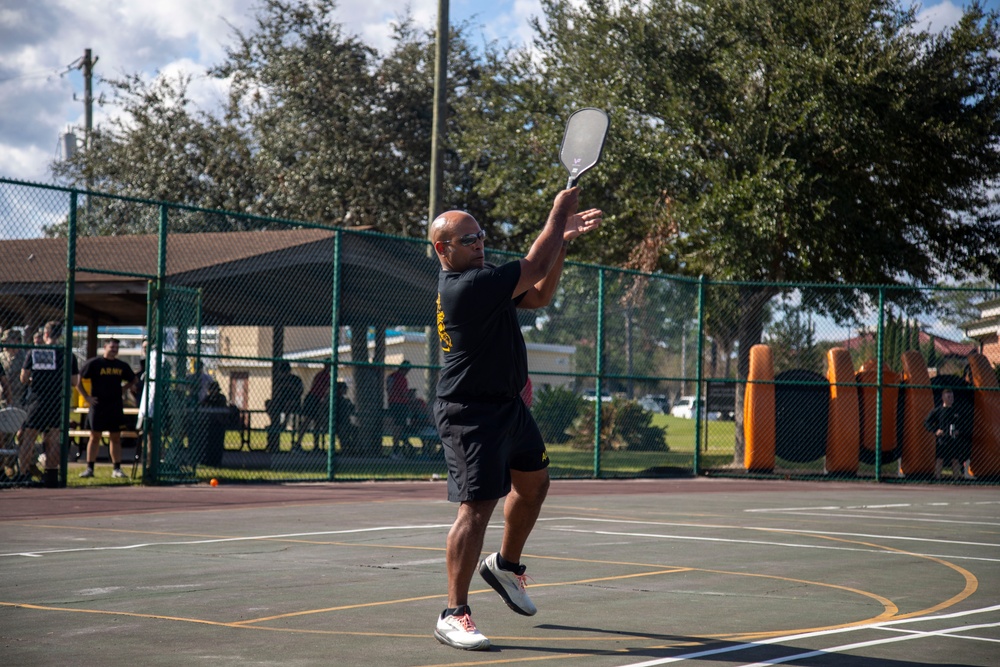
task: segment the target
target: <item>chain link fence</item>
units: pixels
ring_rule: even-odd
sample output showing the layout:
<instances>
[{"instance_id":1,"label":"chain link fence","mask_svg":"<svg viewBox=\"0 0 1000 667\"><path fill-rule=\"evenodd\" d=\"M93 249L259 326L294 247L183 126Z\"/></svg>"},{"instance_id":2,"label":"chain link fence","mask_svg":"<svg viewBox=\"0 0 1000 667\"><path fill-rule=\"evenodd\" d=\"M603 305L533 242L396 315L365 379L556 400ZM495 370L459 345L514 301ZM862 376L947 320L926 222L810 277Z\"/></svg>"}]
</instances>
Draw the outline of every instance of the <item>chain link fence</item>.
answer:
<instances>
[{"instance_id":1,"label":"chain link fence","mask_svg":"<svg viewBox=\"0 0 1000 667\"><path fill-rule=\"evenodd\" d=\"M114 335L140 379L126 399L125 460L145 482L444 479L447 469L430 413L440 360L435 312L438 263L427 243L360 229L332 228L0 180L0 325L4 330L2 362L13 407L30 408L19 374L32 350L59 348L83 361L101 353L103 341ZM995 483L1000 477L1000 391L998 385L1000 294L996 289L922 288L712 282L568 262L551 306L520 313L531 377L522 394L547 442L553 478L632 477L703 474L775 477L898 480L958 479L964 483ZM46 400L59 401L63 418L50 435L59 446L42 461L73 485L89 430L86 414L67 377ZM24 483L43 451L42 432L17 442L16 431L1 433L6 485ZM32 338L49 321L74 323L69 336L55 343ZM488 261L507 262L515 256L490 251Z\"/></svg>"}]
</instances>

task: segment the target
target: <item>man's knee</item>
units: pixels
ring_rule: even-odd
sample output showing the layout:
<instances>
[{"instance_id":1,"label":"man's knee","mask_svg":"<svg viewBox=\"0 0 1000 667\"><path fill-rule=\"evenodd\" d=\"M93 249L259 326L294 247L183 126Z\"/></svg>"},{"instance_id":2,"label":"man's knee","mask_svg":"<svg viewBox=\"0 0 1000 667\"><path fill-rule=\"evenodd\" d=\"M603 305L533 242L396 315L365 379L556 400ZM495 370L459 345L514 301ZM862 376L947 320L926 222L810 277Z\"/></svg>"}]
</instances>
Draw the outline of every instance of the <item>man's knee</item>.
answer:
<instances>
[{"instance_id":1,"label":"man's knee","mask_svg":"<svg viewBox=\"0 0 1000 667\"><path fill-rule=\"evenodd\" d=\"M515 471L511 471L512 485L513 490L523 499L526 501L538 504L542 503L546 497L550 486L550 479L547 469L537 471L527 472Z\"/></svg>"}]
</instances>

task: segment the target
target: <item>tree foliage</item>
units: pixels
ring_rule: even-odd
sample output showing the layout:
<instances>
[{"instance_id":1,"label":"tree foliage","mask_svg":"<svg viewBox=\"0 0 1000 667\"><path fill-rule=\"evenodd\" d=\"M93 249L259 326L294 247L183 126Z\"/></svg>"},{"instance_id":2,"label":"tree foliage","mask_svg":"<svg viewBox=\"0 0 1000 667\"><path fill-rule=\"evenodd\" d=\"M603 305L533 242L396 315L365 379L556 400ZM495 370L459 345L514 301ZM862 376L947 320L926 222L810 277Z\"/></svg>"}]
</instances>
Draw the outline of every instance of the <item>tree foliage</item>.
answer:
<instances>
[{"instance_id":1,"label":"tree foliage","mask_svg":"<svg viewBox=\"0 0 1000 667\"><path fill-rule=\"evenodd\" d=\"M424 237L426 228L433 93L433 34L417 30L408 17L395 24L393 47L384 56L346 32L336 18L335 0L263 0L256 10L254 26L245 33L237 30L223 62L209 70L209 78L229 93L221 109L198 109L189 96L191 78L147 80L138 74L106 80L122 113L94 132L90 148L69 162L53 165L57 178L102 192L325 225L373 225L385 232ZM482 72L482 65L463 39L460 25L452 33L450 92L454 100ZM452 205L480 214L483 209L466 167L453 151L445 156L447 184ZM129 213L106 215L96 233L132 233L155 230L155 221L137 223L136 207L117 203ZM171 228L196 231L267 223L209 219L181 214L186 221ZM457 133L461 118L452 113L451 130Z\"/></svg>"}]
</instances>

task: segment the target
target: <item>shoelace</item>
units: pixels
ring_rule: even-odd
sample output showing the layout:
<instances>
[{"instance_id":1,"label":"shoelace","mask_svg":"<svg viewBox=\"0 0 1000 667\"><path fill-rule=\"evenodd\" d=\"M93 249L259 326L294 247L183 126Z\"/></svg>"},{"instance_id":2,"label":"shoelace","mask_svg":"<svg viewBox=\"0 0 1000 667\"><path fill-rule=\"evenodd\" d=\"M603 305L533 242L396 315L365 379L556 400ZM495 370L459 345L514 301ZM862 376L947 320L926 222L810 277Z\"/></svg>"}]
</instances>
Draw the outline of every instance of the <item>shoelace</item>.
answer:
<instances>
[{"instance_id":1,"label":"shoelace","mask_svg":"<svg viewBox=\"0 0 1000 667\"><path fill-rule=\"evenodd\" d=\"M464 630L471 633L477 632L477 628L470 615L469 614L465 614L460 616L453 616L452 618L456 620L460 624L461 624Z\"/></svg>"},{"instance_id":2,"label":"shoelace","mask_svg":"<svg viewBox=\"0 0 1000 667\"><path fill-rule=\"evenodd\" d=\"M517 580L519 589L523 591L526 589L526 583L529 578L532 582L534 581L530 576L525 574L515 575Z\"/></svg>"}]
</instances>

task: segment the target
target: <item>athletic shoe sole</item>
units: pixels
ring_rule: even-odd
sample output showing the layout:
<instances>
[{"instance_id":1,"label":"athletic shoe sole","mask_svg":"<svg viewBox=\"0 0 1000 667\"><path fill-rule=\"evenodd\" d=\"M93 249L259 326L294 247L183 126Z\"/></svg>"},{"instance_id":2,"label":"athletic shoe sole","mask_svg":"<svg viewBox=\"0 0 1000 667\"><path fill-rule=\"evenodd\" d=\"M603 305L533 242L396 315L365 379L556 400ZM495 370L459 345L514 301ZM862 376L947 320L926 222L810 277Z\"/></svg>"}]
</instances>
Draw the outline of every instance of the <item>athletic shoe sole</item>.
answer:
<instances>
[{"instance_id":1,"label":"athletic shoe sole","mask_svg":"<svg viewBox=\"0 0 1000 667\"><path fill-rule=\"evenodd\" d=\"M491 645L489 639L485 637L481 641L476 644L469 645L465 645L453 642L445 635L435 628L434 637L441 643L462 650L485 650L489 649Z\"/></svg>"},{"instance_id":2,"label":"athletic shoe sole","mask_svg":"<svg viewBox=\"0 0 1000 667\"><path fill-rule=\"evenodd\" d=\"M487 558L480 563L479 572L482 577L501 597L507 606L513 611L524 616L533 616L538 611L526 611L513 602L505 587L493 573L487 562Z\"/></svg>"}]
</instances>

